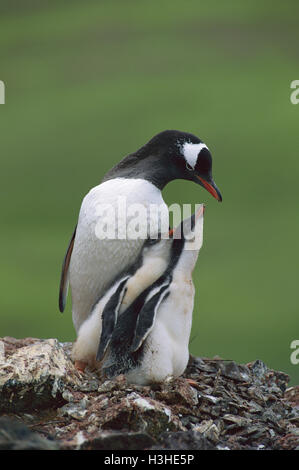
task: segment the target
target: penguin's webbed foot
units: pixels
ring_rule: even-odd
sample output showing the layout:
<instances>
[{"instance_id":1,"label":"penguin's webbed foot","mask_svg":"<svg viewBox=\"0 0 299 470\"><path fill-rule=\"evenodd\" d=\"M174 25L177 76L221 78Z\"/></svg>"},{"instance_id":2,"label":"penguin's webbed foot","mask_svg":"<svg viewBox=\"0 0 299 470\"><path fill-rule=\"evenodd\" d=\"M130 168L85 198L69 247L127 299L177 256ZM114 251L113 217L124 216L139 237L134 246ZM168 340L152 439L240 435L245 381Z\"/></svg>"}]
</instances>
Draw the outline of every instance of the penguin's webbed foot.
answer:
<instances>
[{"instance_id":1,"label":"penguin's webbed foot","mask_svg":"<svg viewBox=\"0 0 299 470\"><path fill-rule=\"evenodd\" d=\"M80 372L83 373L85 372L85 367L86 369L87 364L86 362L78 360L75 360L74 364L76 369Z\"/></svg>"},{"instance_id":2,"label":"penguin's webbed foot","mask_svg":"<svg viewBox=\"0 0 299 470\"><path fill-rule=\"evenodd\" d=\"M188 378L185 379L189 385L196 388L197 386L198 388L198 384L195 380Z\"/></svg>"}]
</instances>

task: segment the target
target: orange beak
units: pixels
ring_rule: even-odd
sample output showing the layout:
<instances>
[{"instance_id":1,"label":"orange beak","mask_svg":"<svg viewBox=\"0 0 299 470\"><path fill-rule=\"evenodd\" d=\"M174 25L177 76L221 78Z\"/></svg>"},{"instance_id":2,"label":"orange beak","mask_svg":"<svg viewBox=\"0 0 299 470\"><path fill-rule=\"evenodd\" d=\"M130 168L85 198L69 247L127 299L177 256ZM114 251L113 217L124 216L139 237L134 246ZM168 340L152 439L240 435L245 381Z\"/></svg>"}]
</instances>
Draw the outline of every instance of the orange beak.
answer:
<instances>
[{"instance_id":1,"label":"orange beak","mask_svg":"<svg viewBox=\"0 0 299 470\"><path fill-rule=\"evenodd\" d=\"M212 183L210 183L205 180L201 177L197 175L196 176L200 181L202 185L214 198L220 202L222 201L222 197L220 192L215 183L212 180Z\"/></svg>"}]
</instances>

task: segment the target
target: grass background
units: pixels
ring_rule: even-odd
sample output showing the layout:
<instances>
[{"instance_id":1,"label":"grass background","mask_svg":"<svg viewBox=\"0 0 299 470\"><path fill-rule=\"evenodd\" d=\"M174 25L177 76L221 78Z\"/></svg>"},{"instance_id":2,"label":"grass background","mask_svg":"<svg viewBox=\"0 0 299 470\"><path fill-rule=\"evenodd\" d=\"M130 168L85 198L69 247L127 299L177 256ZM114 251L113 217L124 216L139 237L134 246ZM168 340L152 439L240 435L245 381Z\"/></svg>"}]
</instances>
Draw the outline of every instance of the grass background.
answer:
<instances>
[{"instance_id":1,"label":"grass background","mask_svg":"<svg viewBox=\"0 0 299 470\"><path fill-rule=\"evenodd\" d=\"M0 335L46 337L58 337L61 341L74 339L70 302L63 316L58 312L57 299L61 262L76 221L82 198L90 188L98 184L105 172L125 155L137 149L159 131L170 128L194 133L203 139L212 151L214 159L214 176L223 196L223 203L219 204L199 186L182 181L173 182L163 192L167 203L207 203L204 244L194 276L197 292L190 352L204 356L218 356L244 362L260 358L272 367L290 373L293 383L299 383L299 365L290 364L290 342L298 337L298 173L299 107L290 103L290 82L299 78L298 19L299 3L289 0L285 2L252 0L246 2L213 0L107 1L4 1L0 5L0 79L6 83L6 104L0 106L1 204L1 246L0 250L1 320Z\"/></svg>"}]
</instances>

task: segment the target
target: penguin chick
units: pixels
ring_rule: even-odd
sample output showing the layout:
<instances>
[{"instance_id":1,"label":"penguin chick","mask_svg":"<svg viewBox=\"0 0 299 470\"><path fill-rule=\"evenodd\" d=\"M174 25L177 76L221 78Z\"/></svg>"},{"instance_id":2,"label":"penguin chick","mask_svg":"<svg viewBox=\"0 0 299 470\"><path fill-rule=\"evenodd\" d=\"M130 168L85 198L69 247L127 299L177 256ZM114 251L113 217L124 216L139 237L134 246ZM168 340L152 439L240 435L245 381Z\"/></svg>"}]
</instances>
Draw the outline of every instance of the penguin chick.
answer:
<instances>
[{"instance_id":1,"label":"penguin chick","mask_svg":"<svg viewBox=\"0 0 299 470\"><path fill-rule=\"evenodd\" d=\"M83 369L85 365L89 365L91 368L96 367L96 357L98 349L100 336L102 336L102 341L103 355L106 350L108 343L117 320L117 316L123 313L142 292L156 281L165 271L169 263L170 254L172 241L168 238L161 238L157 239L148 239L145 243L142 252L134 265L130 267L126 273L119 279L113 283L104 296L99 299L93 308L91 314L82 324L79 329L77 339L72 350L72 358L78 368ZM103 309L105 308L105 314L102 320Z\"/></svg>"},{"instance_id":2,"label":"penguin chick","mask_svg":"<svg viewBox=\"0 0 299 470\"><path fill-rule=\"evenodd\" d=\"M122 302L126 281L120 283L104 308L102 316L104 322L107 317L111 318L113 307L116 312L114 316L114 322L109 331L103 328L97 356L97 360L102 360L102 371L106 377L110 378L123 373L129 382L144 385L157 382L162 382L169 377L178 377L183 373L187 365L189 357L188 345L191 329L195 290L192 280L192 272L196 263L203 239L203 216L204 208L202 204L199 210L189 219L184 220L174 231L173 238L169 240L170 244L169 263L163 274L152 284L141 293L121 315L117 318L117 310Z\"/></svg>"}]
</instances>

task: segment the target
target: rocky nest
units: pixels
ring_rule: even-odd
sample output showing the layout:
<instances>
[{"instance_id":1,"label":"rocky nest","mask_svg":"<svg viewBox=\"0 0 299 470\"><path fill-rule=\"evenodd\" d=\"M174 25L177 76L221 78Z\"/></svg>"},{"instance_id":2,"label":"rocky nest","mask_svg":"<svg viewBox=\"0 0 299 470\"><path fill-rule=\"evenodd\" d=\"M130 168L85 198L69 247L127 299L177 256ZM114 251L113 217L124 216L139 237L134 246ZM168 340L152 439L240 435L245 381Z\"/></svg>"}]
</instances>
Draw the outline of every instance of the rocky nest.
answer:
<instances>
[{"instance_id":1,"label":"rocky nest","mask_svg":"<svg viewBox=\"0 0 299 470\"><path fill-rule=\"evenodd\" d=\"M287 389L288 377L285 373L272 370L259 360L245 365L240 365L232 361L194 357L190 356L188 367L183 377L162 384L150 386L135 386L127 383L124 376L103 382L94 371L79 372L74 366L70 358L71 343L61 343L55 339L44 340L32 338L19 340L5 336L0 342L0 449L103 449L107 450L156 449L194 450L199 449L299 449L299 386Z\"/></svg>"}]
</instances>

